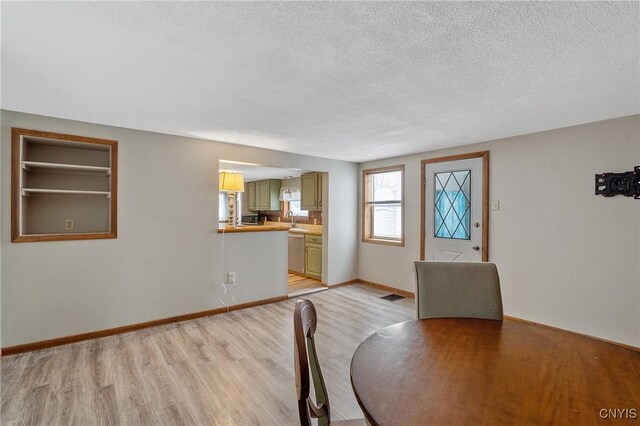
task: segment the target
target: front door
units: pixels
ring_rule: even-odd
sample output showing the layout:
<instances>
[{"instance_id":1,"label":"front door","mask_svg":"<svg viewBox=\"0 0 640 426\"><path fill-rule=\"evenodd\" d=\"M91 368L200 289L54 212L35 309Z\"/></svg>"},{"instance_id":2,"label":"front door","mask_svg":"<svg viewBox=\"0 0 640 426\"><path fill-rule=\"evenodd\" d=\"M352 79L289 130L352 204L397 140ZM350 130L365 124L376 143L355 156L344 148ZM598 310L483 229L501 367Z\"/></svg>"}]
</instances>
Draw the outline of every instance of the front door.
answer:
<instances>
[{"instance_id":1,"label":"front door","mask_svg":"<svg viewBox=\"0 0 640 426\"><path fill-rule=\"evenodd\" d=\"M483 227L489 224L483 224L483 157L437 162L429 162L423 165L425 175L424 236L424 259L444 261L483 261Z\"/></svg>"}]
</instances>

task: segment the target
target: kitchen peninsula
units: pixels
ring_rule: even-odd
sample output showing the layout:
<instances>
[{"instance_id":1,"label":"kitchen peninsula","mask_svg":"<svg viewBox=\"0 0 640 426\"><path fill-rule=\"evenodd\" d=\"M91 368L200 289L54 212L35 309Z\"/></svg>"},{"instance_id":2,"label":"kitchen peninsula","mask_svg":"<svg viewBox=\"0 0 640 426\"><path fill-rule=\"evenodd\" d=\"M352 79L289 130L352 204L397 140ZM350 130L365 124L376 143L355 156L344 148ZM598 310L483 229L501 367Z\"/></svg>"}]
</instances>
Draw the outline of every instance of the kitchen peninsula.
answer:
<instances>
[{"instance_id":1,"label":"kitchen peninsula","mask_svg":"<svg viewBox=\"0 0 640 426\"><path fill-rule=\"evenodd\" d=\"M225 282L234 288L236 297L231 304L250 302L267 298L277 297L288 293L289 297L327 288L322 283L322 225L298 224L294 226L285 222L267 221L261 225L221 226L217 232L222 235L225 247L224 266ZM254 296L257 292L253 288L260 286L260 299ZM237 283L229 282L229 272L236 274L232 277ZM283 269L285 286L280 284L283 279Z\"/></svg>"},{"instance_id":2,"label":"kitchen peninsula","mask_svg":"<svg viewBox=\"0 0 640 426\"><path fill-rule=\"evenodd\" d=\"M257 225L255 226L227 227L218 228L217 235L218 244L223 248L222 269L223 273L222 280L226 289L223 296L225 303L231 306L242 304L257 304L286 299L288 291L287 284L287 246L288 238L287 227Z\"/></svg>"},{"instance_id":3,"label":"kitchen peninsula","mask_svg":"<svg viewBox=\"0 0 640 426\"><path fill-rule=\"evenodd\" d=\"M290 168L285 169L220 159L219 228L217 232L229 250L236 250L236 244L245 248L237 248L236 258L226 254L222 269L227 290L232 289L237 292L237 303L258 299L251 293L243 294L246 287L261 285L262 297L275 297L285 293L290 297L328 289L323 280L326 270L326 241L323 245L323 232L326 216L328 175L323 172ZM286 291L280 284L280 264L285 271ZM253 268L253 273L245 272L240 268ZM269 292L266 287L277 286ZM237 284L229 281L237 279Z\"/></svg>"}]
</instances>

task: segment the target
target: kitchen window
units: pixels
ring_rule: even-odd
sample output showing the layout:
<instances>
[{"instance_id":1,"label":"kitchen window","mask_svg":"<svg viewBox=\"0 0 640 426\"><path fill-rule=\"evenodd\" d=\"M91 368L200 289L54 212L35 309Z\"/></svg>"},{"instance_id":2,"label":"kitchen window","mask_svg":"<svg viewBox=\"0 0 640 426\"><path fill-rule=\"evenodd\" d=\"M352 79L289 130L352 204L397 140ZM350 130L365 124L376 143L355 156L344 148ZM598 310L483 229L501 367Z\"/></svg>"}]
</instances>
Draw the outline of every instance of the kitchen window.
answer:
<instances>
[{"instance_id":1,"label":"kitchen window","mask_svg":"<svg viewBox=\"0 0 640 426\"><path fill-rule=\"evenodd\" d=\"M301 210L301 201L299 200L291 200L289 203L289 210L291 210L293 214L293 216L298 217L308 217L310 213L306 210Z\"/></svg>"},{"instance_id":2,"label":"kitchen window","mask_svg":"<svg viewBox=\"0 0 640 426\"><path fill-rule=\"evenodd\" d=\"M369 242L396 245L404 245L403 232L403 197L404 165L367 170L363 170L363 216L362 220L363 226L363 242Z\"/></svg>"},{"instance_id":3,"label":"kitchen window","mask_svg":"<svg viewBox=\"0 0 640 426\"><path fill-rule=\"evenodd\" d=\"M229 216L229 193L224 191L219 191L219 223L228 222ZM242 215L243 209L243 198L244 192L235 192L234 204L235 220L239 223Z\"/></svg>"},{"instance_id":4,"label":"kitchen window","mask_svg":"<svg viewBox=\"0 0 640 426\"><path fill-rule=\"evenodd\" d=\"M227 222L229 217L229 201L228 192L219 191L219 222Z\"/></svg>"}]
</instances>

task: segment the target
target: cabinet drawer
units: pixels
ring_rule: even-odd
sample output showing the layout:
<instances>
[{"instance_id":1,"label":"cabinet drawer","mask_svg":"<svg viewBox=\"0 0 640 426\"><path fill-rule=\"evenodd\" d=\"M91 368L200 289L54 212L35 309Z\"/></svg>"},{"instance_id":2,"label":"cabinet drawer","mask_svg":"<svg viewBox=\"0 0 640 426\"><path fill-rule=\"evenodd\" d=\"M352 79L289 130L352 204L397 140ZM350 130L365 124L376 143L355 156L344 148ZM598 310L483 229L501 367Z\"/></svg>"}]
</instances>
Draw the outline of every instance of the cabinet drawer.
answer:
<instances>
[{"instance_id":1,"label":"cabinet drawer","mask_svg":"<svg viewBox=\"0 0 640 426\"><path fill-rule=\"evenodd\" d=\"M307 235L306 234L305 239L306 244L312 244L321 245L322 243L322 236L315 236Z\"/></svg>"}]
</instances>

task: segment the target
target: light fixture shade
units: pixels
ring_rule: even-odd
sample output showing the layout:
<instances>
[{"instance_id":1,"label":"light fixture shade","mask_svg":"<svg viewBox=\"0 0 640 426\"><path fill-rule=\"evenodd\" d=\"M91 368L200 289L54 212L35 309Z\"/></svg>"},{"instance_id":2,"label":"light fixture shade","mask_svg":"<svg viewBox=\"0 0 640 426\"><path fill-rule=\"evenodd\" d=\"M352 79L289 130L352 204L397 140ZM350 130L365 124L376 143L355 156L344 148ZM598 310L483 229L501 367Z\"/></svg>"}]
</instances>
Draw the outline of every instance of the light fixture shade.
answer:
<instances>
[{"instance_id":1,"label":"light fixture shade","mask_svg":"<svg viewBox=\"0 0 640 426\"><path fill-rule=\"evenodd\" d=\"M244 182L243 175L238 173L226 172L220 172L219 177L219 190L222 191L244 192Z\"/></svg>"}]
</instances>

